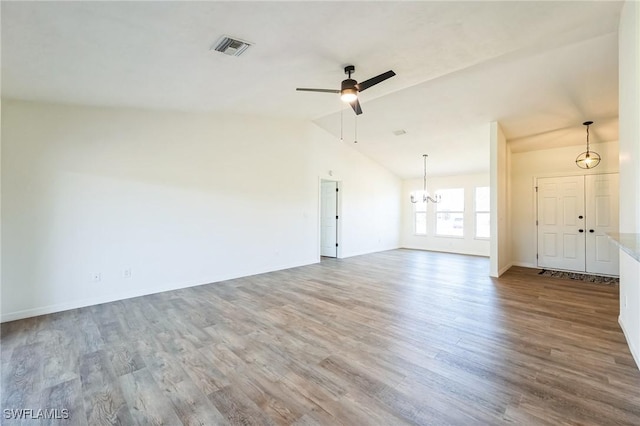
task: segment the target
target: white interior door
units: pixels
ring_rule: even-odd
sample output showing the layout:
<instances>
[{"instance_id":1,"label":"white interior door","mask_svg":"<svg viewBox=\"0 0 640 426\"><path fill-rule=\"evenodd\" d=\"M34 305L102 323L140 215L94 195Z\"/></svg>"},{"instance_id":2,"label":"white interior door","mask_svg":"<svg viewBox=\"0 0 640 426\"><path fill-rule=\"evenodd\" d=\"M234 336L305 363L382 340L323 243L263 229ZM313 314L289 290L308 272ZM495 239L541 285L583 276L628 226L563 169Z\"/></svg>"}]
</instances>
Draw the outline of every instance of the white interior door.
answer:
<instances>
[{"instance_id":1,"label":"white interior door","mask_svg":"<svg viewBox=\"0 0 640 426\"><path fill-rule=\"evenodd\" d=\"M607 275L619 275L619 249L612 244L606 234L608 232L618 232L619 188L619 174L614 174L585 175L586 213L586 272Z\"/></svg>"},{"instance_id":2,"label":"white interior door","mask_svg":"<svg viewBox=\"0 0 640 426\"><path fill-rule=\"evenodd\" d=\"M569 176L571 177L538 178L538 266L544 268L577 271L585 271L585 221L584 176Z\"/></svg>"},{"instance_id":3,"label":"white interior door","mask_svg":"<svg viewBox=\"0 0 640 426\"><path fill-rule=\"evenodd\" d=\"M321 183L321 256L333 257L337 257L337 240L338 202L338 182L332 181L323 181Z\"/></svg>"}]
</instances>

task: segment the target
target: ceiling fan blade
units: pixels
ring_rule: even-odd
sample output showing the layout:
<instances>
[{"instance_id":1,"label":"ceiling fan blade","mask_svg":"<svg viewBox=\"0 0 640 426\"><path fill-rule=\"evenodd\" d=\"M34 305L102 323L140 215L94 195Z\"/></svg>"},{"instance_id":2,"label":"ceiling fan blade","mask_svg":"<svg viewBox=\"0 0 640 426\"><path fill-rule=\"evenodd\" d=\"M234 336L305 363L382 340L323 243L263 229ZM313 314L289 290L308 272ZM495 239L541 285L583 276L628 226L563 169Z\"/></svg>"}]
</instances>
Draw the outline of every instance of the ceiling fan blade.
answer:
<instances>
[{"instance_id":1,"label":"ceiling fan blade","mask_svg":"<svg viewBox=\"0 0 640 426\"><path fill-rule=\"evenodd\" d=\"M300 91L318 92L327 93L332 93L339 94L341 90L325 89L303 88L298 88L295 90Z\"/></svg>"},{"instance_id":2,"label":"ceiling fan blade","mask_svg":"<svg viewBox=\"0 0 640 426\"><path fill-rule=\"evenodd\" d=\"M357 115L358 115L362 114L362 110L358 99L357 99L349 104L351 105L351 106L356 114Z\"/></svg>"},{"instance_id":3,"label":"ceiling fan blade","mask_svg":"<svg viewBox=\"0 0 640 426\"><path fill-rule=\"evenodd\" d=\"M364 81L357 84L358 91L362 92L368 88L381 82L396 75L392 70L391 70L377 76Z\"/></svg>"}]
</instances>

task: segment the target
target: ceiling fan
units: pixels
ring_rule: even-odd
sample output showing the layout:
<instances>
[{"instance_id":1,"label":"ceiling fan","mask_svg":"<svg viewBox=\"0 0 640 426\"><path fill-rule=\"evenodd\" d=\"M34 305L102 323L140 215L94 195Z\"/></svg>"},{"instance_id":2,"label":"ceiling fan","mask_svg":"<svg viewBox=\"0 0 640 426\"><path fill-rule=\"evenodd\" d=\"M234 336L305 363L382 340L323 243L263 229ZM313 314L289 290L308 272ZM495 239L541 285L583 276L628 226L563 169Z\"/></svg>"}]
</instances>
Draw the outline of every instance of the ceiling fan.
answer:
<instances>
[{"instance_id":1,"label":"ceiling fan","mask_svg":"<svg viewBox=\"0 0 640 426\"><path fill-rule=\"evenodd\" d=\"M350 104L357 116L363 113L358 98L358 93L363 91L383 81L396 75L392 70L386 72L374 77L359 83L355 80L351 78L351 74L355 72L355 66L349 65L344 68L344 72L348 75L348 78L342 81L340 90L326 89L302 88L297 88L296 91L304 91L328 93L335 93L341 95L341 100Z\"/></svg>"}]
</instances>

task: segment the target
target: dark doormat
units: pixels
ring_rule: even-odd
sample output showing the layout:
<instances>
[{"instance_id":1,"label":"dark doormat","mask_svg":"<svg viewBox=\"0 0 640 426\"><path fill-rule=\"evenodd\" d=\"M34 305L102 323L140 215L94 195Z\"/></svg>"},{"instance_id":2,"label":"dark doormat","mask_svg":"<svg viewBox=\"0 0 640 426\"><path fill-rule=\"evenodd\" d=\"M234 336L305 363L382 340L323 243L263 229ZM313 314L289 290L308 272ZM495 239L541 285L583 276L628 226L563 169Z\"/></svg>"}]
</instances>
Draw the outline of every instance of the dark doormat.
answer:
<instances>
[{"instance_id":1,"label":"dark doormat","mask_svg":"<svg viewBox=\"0 0 640 426\"><path fill-rule=\"evenodd\" d=\"M577 280L587 282L603 284L610 285L619 285L619 277L612 277L593 275L572 272L549 270L544 269L538 274L540 275L553 277L558 278Z\"/></svg>"}]
</instances>

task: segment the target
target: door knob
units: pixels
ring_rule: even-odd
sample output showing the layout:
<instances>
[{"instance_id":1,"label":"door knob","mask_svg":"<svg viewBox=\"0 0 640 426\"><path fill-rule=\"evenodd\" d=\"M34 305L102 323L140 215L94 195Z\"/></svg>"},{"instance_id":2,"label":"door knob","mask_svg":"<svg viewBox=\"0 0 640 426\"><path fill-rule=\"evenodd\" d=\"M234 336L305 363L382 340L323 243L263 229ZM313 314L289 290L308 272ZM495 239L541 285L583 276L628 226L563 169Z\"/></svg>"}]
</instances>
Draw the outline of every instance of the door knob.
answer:
<instances>
[{"instance_id":1,"label":"door knob","mask_svg":"<svg viewBox=\"0 0 640 426\"><path fill-rule=\"evenodd\" d=\"M577 230L581 233L582 233L585 231L582 229Z\"/></svg>"},{"instance_id":2,"label":"door knob","mask_svg":"<svg viewBox=\"0 0 640 426\"><path fill-rule=\"evenodd\" d=\"M590 229L589 231L590 233L594 233L595 232L594 229Z\"/></svg>"}]
</instances>

